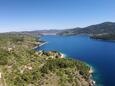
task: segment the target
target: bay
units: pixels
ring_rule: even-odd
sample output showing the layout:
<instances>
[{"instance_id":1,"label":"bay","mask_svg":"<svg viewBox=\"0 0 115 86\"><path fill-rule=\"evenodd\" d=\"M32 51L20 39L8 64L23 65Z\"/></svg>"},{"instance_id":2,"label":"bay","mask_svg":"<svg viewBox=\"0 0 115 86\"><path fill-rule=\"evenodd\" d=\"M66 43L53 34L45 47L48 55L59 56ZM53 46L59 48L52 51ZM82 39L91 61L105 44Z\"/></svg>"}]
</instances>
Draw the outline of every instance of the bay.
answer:
<instances>
[{"instance_id":1,"label":"bay","mask_svg":"<svg viewBox=\"0 0 115 86\"><path fill-rule=\"evenodd\" d=\"M49 35L45 36L42 36L41 39L47 41L48 43L42 46L37 48L37 50L47 50L45 51L53 50L58 51L63 53L69 57L76 59L78 59L84 61L89 64L94 68L94 72L93 77L95 81L96 79L96 82L97 86L115 86L115 42L107 41L98 40L92 39L87 36L82 35L78 36L66 36Z\"/></svg>"}]
</instances>

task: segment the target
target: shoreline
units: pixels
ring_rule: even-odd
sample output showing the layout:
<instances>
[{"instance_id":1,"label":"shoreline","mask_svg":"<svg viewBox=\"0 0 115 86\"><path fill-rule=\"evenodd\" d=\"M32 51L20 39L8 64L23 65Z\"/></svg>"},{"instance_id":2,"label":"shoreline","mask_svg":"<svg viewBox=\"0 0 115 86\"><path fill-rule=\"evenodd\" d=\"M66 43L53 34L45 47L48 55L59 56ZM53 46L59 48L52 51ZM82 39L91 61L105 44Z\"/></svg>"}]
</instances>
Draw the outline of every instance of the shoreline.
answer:
<instances>
[{"instance_id":1,"label":"shoreline","mask_svg":"<svg viewBox=\"0 0 115 86\"><path fill-rule=\"evenodd\" d=\"M96 86L96 82L93 78L92 74L94 73L94 70L92 66L88 64L85 65L89 66L90 70L89 71L90 76L89 74L89 81L88 79L89 86ZM34 48L34 49L38 47L40 47L48 43L49 42L43 41L45 42L41 42L41 44L37 44L39 45ZM67 56L63 53L59 52L57 53L60 53L61 57L59 58L65 58Z\"/></svg>"},{"instance_id":2,"label":"shoreline","mask_svg":"<svg viewBox=\"0 0 115 86\"><path fill-rule=\"evenodd\" d=\"M86 65L90 68L89 72L90 76L89 74L89 80L88 81L90 86L97 86L96 83L96 82L93 77L94 72L95 70L91 65L86 63Z\"/></svg>"},{"instance_id":3,"label":"shoreline","mask_svg":"<svg viewBox=\"0 0 115 86\"><path fill-rule=\"evenodd\" d=\"M89 36L91 39L102 41L114 42L115 42L115 39L110 39L98 38L93 37Z\"/></svg>"},{"instance_id":4,"label":"shoreline","mask_svg":"<svg viewBox=\"0 0 115 86\"><path fill-rule=\"evenodd\" d=\"M89 78L89 82L90 86L96 86L96 82L93 78L92 74L94 73L94 69L89 65L90 68L89 73L90 74Z\"/></svg>"}]
</instances>

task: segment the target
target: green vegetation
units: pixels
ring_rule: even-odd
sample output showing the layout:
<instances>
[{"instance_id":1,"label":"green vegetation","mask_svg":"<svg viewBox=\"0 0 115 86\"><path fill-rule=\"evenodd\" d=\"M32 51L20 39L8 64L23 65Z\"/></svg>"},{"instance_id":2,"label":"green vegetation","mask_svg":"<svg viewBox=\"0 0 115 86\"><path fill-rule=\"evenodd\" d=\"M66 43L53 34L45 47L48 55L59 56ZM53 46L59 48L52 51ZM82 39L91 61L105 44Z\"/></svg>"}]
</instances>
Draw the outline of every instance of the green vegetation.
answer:
<instances>
[{"instance_id":1,"label":"green vegetation","mask_svg":"<svg viewBox=\"0 0 115 86\"><path fill-rule=\"evenodd\" d=\"M31 48L35 47L37 45L41 44L39 40L34 37L30 35L18 34L0 34L0 75L1 73L0 81L0 85L3 86L89 86L89 81L88 83L89 77L89 72L90 68L84 63L80 61L73 60L68 58L60 58L60 54L57 52L52 51L48 52L42 51L36 51Z\"/></svg>"}]
</instances>

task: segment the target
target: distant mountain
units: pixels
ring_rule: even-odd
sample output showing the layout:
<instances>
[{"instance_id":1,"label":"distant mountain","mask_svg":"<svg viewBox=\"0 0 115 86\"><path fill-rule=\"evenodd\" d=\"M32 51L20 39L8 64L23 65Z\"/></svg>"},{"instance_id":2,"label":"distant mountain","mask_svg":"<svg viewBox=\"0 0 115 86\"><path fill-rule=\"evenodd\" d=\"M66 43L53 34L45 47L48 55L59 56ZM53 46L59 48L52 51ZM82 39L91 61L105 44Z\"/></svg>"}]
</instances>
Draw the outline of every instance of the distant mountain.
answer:
<instances>
[{"instance_id":1,"label":"distant mountain","mask_svg":"<svg viewBox=\"0 0 115 86\"><path fill-rule=\"evenodd\" d=\"M93 25L87 27L81 28L76 28L65 30L60 33L57 34L59 35L72 35L85 34L91 35L96 34L115 34L115 23L113 22L104 22L104 23Z\"/></svg>"},{"instance_id":2,"label":"distant mountain","mask_svg":"<svg viewBox=\"0 0 115 86\"><path fill-rule=\"evenodd\" d=\"M58 30L53 29L49 30L39 30L31 31L27 31L15 32L9 32L7 33L16 34L24 34L36 36L43 35L56 35L58 33L62 32L64 30Z\"/></svg>"},{"instance_id":3,"label":"distant mountain","mask_svg":"<svg viewBox=\"0 0 115 86\"><path fill-rule=\"evenodd\" d=\"M52 30L40 30L30 31L26 31L20 32L26 34L39 35L56 35L58 33L62 31L63 30L56 30L50 29Z\"/></svg>"}]
</instances>

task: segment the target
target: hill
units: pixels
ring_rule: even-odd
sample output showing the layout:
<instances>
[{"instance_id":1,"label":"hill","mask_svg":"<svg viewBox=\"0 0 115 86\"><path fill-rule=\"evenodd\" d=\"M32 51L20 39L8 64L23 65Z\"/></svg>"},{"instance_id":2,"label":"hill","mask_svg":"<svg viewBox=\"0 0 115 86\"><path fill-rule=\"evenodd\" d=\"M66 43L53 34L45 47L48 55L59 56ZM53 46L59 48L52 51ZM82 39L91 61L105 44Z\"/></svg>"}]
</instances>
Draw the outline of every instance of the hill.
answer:
<instances>
[{"instance_id":1,"label":"hill","mask_svg":"<svg viewBox=\"0 0 115 86\"><path fill-rule=\"evenodd\" d=\"M104 23L93 25L87 27L81 28L75 28L67 30L65 30L60 33L57 34L59 35L75 35L84 34L88 35L101 34L115 34L115 23L113 22L104 22Z\"/></svg>"},{"instance_id":2,"label":"hill","mask_svg":"<svg viewBox=\"0 0 115 86\"><path fill-rule=\"evenodd\" d=\"M42 51L37 51L33 50L33 46L34 47L41 44L41 42L37 37L37 39L34 37L30 35L20 34L11 34L6 33L8 34L0 34L0 86L93 86L91 81L90 78L90 67L85 64L84 62L67 58L62 58L60 53L56 51L48 51L50 52Z\"/></svg>"}]
</instances>

